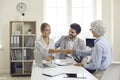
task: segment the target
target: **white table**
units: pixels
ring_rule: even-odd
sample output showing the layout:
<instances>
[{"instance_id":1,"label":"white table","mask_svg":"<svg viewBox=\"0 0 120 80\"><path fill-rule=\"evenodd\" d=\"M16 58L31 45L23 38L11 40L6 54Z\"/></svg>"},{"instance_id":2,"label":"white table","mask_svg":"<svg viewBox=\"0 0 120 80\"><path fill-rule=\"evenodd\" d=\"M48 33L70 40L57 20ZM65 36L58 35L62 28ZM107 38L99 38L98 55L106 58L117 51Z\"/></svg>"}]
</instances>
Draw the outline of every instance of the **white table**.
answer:
<instances>
[{"instance_id":1,"label":"white table","mask_svg":"<svg viewBox=\"0 0 120 80\"><path fill-rule=\"evenodd\" d=\"M71 65L67 66L58 66L55 68L41 68L36 65L34 61L33 64L32 69L31 80L99 80L91 74L82 67L78 66ZM64 71L67 72L65 73L69 72L82 74L86 75L86 79L78 78L64 78L64 75L60 75L55 77L49 77L42 75L44 73L50 71L48 72L52 71L51 72L55 70Z\"/></svg>"}]
</instances>

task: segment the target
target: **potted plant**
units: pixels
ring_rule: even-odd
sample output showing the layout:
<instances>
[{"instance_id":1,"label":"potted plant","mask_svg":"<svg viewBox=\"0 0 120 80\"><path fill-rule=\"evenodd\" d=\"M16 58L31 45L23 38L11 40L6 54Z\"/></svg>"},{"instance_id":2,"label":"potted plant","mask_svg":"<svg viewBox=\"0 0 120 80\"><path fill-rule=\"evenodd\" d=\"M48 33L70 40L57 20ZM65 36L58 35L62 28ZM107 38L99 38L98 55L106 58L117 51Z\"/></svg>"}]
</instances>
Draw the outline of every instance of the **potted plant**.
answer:
<instances>
[{"instance_id":1,"label":"potted plant","mask_svg":"<svg viewBox=\"0 0 120 80\"><path fill-rule=\"evenodd\" d=\"M31 34L32 32L32 30L30 29L28 29L28 34Z\"/></svg>"}]
</instances>

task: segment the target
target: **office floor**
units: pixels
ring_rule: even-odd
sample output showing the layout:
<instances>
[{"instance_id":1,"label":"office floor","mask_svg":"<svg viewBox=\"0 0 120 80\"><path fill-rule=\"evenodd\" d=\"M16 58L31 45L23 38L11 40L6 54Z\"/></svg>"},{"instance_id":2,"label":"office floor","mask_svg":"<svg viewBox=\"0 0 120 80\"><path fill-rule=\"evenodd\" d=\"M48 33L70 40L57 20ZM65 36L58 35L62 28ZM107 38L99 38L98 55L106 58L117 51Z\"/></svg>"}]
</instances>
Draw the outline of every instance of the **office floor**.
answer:
<instances>
[{"instance_id":1,"label":"office floor","mask_svg":"<svg viewBox=\"0 0 120 80\"><path fill-rule=\"evenodd\" d=\"M23 77L12 77L9 75L0 75L0 80L30 80L30 77L25 77L27 76Z\"/></svg>"}]
</instances>

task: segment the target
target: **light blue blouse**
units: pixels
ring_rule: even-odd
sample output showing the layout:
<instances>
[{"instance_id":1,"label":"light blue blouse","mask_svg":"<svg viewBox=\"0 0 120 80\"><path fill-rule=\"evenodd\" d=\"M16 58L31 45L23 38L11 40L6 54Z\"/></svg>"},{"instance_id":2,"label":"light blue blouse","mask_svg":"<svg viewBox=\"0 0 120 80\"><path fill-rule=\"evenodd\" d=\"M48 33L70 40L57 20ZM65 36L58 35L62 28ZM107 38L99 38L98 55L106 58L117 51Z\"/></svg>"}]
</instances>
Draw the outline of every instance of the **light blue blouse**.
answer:
<instances>
[{"instance_id":1,"label":"light blue blouse","mask_svg":"<svg viewBox=\"0 0 120 80\"><path fill-rule=\"evenodd\" d=\"M111 47L107 40L106 40L104 36L102 36L98 38L94 41L95 44L93 48L94 49L89 50L91 51L80 50L76 50L76 54L82 56L91 56L92 60L92 62L87 64L84 64L84 66L85 68L93 70L94 69L100 70L104 70L112 63L113 59L113 52Z\"/></svg>"}]
</instances>

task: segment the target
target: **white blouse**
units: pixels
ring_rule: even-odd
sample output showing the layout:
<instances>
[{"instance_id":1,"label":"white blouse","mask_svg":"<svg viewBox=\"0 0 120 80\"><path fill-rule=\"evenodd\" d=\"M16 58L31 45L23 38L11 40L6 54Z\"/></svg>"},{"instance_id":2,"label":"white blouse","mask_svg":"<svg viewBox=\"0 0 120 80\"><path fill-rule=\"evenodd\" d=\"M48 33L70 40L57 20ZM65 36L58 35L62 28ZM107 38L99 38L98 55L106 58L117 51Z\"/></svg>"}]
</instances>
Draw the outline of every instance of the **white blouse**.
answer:
<instances>
[{"instance_id":1,"label":"white blouse","mask_svg":"<svg viewBox=\"0 0 120 80\"><path fill-rule=\"evenodd\" d=\"M43 59L45 59L51 55L50 53L49 55L49 49L55 49L55 44L53 39L49 38L49 44L47 45L44 40L42 36L37 40L35 42L35 46L37 51L41 51L39 52L43 55Z\"/></svg>"}]
</instances>

